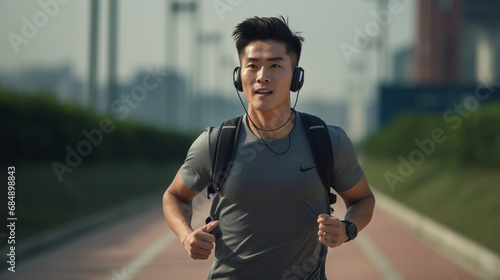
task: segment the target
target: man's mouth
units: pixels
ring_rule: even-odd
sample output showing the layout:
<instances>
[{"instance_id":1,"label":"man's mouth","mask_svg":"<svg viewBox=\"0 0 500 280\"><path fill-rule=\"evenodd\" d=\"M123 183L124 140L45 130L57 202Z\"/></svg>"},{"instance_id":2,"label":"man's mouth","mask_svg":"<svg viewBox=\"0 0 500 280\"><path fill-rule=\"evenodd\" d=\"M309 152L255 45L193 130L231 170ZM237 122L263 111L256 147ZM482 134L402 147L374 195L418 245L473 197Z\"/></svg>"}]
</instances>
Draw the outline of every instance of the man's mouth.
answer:
<instances>
[{"instance_id":1,"label":"man's mouth","mask_svg":"<svg viewBox=\"0 0 500 280\"><path fill-rule=\"evenodd\" d=\"M257 90L256 89L255 94L262 95L268 95L273 93L273 91L269 89L265 88L261 88Z\"/></svg>"}]
</instances>

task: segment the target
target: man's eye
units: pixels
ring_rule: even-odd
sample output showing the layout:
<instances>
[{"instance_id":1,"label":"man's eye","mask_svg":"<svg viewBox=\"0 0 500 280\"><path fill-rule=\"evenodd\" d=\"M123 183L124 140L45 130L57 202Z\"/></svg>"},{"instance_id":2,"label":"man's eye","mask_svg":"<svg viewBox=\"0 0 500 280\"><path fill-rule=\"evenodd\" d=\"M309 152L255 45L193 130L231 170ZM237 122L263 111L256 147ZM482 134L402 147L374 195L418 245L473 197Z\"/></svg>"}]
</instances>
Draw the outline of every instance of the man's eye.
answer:
<instances>
[{"instance_id":1,"label":"man's eye","mask_svg":"<svg viewBox=\"0 0 500 280\"><path fill-rule=\"evenodd\" d=\"M251 64L246 67L248 68L257 68L257 66L253 64Z\"/></svg>"},{"instance_id":2,"label":"man's eye","mask_svg":"<svg viewBox=\"0 0 500 280\"><path fill-rule=\"evenodd\" d=\"M273 68L279 68L282 67L278 64L274 64L270 67Z\"/></svg>"}]
</instances>

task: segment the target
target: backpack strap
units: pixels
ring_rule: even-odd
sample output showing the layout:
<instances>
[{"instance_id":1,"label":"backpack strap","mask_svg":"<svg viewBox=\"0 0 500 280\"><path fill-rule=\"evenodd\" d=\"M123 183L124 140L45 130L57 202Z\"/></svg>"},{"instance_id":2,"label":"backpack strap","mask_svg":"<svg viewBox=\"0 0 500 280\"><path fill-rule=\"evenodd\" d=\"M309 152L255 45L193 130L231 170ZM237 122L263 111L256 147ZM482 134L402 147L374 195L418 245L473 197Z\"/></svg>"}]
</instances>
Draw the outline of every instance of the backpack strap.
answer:
<instances>
[{"instance_id":1,"label":"backpack strap","mask_svg":"<svg viewBox=\"0 0 500 280\"><path fill-rule=\"evenodd\" d=\"M331 192L331 184L333 181L333 176L334 160L330 137L326 123L318 117L304 113L300 114L305 125L318 173L326 190L327 191L330 205L335 204L337 199L335 194ZM333 213L333 209L331 206L330 209L331 214Z\"/></svg>"},{"instance_id":2,"label":"backpack strap","mask_svg":"<svg viewBox=\"0 0 500 280\"><path fill-rule=\"evenodd\" d=\"M212 160L212 183L208 186L207 193L208 198L220 190L225 180L235 155L237 146L237 138L241 124L242 116L223 122L220 127L216 143L214 156Z\"/></svg>"}]
</instances>

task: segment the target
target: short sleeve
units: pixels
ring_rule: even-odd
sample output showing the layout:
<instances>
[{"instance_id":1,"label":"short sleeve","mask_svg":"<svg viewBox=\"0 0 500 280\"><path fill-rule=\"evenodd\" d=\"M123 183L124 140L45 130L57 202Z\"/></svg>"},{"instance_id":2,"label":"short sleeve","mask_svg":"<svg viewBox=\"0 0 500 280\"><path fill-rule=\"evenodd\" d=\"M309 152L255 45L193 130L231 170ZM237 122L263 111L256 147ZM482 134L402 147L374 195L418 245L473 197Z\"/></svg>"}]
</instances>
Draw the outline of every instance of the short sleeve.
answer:
<instances>
[{"instance_id":1,"label":"short sleeve","mask_svg":"<svg viewBox=\"0 0 500 280\"><path fill-rule=\"evenodd\" d=\"M355 186L361 179L363 175L363 171L359 163L358 158L353 143L342 128L335 126L329 126L329 131L332 142L332 146L334 155L334 178L332 184L333 188L338 192L343 192L348 190Z\"/></svg>"},{"instance_id":2,"label":"short sleeve","mask_svg":"<svg viewBox=\"0 0 500 280\"><path fill-rule=\"evenodd\" d=\"M186 158L180 169L181 176L184 182L189 189L196 192L202 192L211 182L211 155L213 152L212 145L210 143L211 135L213 135L213 128L207 128L193 143L188 151Z\"/></svg>"}]
</instances>

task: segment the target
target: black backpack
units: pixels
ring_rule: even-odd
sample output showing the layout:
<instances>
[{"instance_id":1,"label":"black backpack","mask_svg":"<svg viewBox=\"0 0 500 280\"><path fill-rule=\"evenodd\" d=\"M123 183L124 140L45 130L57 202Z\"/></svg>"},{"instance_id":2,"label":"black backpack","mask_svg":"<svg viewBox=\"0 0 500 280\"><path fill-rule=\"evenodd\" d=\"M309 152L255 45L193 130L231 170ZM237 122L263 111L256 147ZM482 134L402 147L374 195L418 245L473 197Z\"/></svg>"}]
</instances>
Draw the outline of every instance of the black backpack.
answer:
<instances>
[{"instance_id":1,"label":"black backpack","mask_svg":"<svg viewBox=\"0 0 500 280\"><path fill-rule=\"evenodd\" d=\"M318 172L322 182L329 195L329 202L332 206L336 201L336 195L330 191L330 184L333 180L333 167L334 161L332 148L327 126L323 120L316 116L304 113L300 113L303 121L307 129L307 133ZM242 120L242 116L226 121L220 127L215 149L215 154L212 164L212 182L207 189L207 194L208 198L220 190L225 180L235 155L237 146L237 139ZM330 213L333 214L333 209L330 205ZM206 222L210 222L210 216Z\"/></svg>"}]
</instances>

